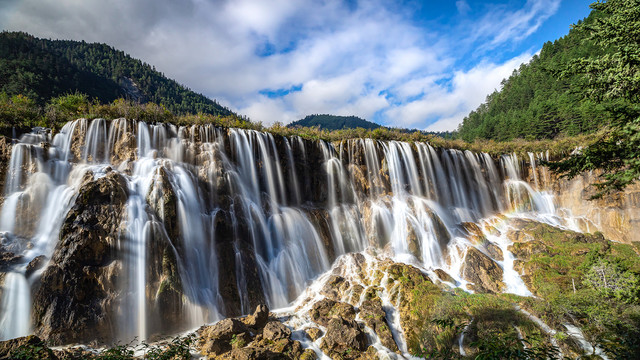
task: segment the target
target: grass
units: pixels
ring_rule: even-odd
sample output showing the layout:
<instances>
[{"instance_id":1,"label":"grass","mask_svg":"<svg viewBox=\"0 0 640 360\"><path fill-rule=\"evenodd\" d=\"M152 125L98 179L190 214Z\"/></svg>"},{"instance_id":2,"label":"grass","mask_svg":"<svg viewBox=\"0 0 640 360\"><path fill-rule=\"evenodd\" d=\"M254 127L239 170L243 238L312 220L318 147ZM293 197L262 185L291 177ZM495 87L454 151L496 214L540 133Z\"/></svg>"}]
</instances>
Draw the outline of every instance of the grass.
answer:
<instances>
[{"instance_id":1,"label":"grass","mask_svg":"<svg viewBox=\"0 0 640 360\"><path fill-rule=\"evenodd\" d=\"M31 99L21 95L9 97L5 94L0 94L0 134L11 135L13 127L25 131L36 126L48 127L57 132L66 122L81 118L100 118L113 119L122 117L154 123L171 123L182 126L209 124L221 127L247 129L270 132L275 135L291 137L296 136L310 140L323 140L329 142L338 142L353 139L371 138L377 140L415 142L426 142L436 147L488 153L494 157L510 153L525 155L529 152L539 153L549 151L553 159L565 156L578 147L593 143L603 136L604 131L594 134L558 138L553 140L538 140L530 141L521 139L505 142L499 142L491 140L477 140L471 143L458 139L448 139L417 131L409 132L405 129L383 127L371 130L362 128L334 130L324 130L317 127L287 127L281 123L265 126L259 122L254 122L245 117L235 115L217 116L206 114L174 114L161 105L152 103L140 104L124 99L118 99L111 103L105 105L89 99L86 95L75 93L51 99L47 105L41 106Z\"/></svg>"}]
</instances>

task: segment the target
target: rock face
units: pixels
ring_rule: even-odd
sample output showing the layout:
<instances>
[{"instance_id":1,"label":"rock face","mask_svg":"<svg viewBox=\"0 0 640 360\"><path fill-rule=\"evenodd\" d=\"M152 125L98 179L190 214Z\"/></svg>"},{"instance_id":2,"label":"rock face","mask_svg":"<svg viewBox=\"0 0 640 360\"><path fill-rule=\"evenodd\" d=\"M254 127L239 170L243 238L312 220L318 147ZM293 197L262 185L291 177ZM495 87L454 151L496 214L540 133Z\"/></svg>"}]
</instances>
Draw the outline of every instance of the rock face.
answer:
<instances>
[{"instance_id":1,"label":"rock face","mask_svg":"<svg viewBox=\"0 0 640 360\"><path fill-rule=\"evenodd\" d=\"M601 198L593 200L591 198L595 193L595 189L589 185L599 181L598 173L594 172L583 173L573 179L569 180L550 173L545 173L546 169L540 165L537 169L541 189L551 191L555 196L558 207L569 209L574 216L589 219L580 223L582 231L591 232L598 230L602 232L606 238L625 243L640 242L640 232L636 230L640 224L640 183L632 184L623 191L605 195Z\"/></svg>"},{"instance_id":2,"label":"rock face","mask_svg":"<svg viewBox=\"0 0 640 360\"><path fill-rule=\"evenodd\" d=\"M4 201L4 193L6 174L10 162L11 154L11 143L10 139L0 135L0 208Z\"/></svg>"},{"instance_id":3,"label":"rock face","mask_svg":"<svg viewBox=\"0 0 640 360\"><path fill-rule=\"evenodd\" d=\"M116 244L124 208L128 194L126 180L120 175L113 172L104 177L89 183L81 189L75 204L69 212L60 233L60 238L53 255L50 265L44 272L33 296L33 318L37 334L53 343L69 343L111 338L114 332L113 326L114 322L113 306L118 292L117 282L120 268L119 263L115 261L113 248Z\"/></svg>"},{"instance_id":4,"label":"rock face","mask_svg":"<svg viewBox=\"0 0 640 360\"><path fill-rule=\"evenodd\" d=\"M469 288L477 292L485 293L487 292L494 293L499 293L506 287L502 280L503 278L503 269L489 257L473 247L470 247L467 252L464 262L464 268L462 271L465 279L473 283Z\"/></svg>"},{"instance_id":5,"label":"rock face","mask_svg":"<svg viewBox=\"0 0 640 360\"><path fill-rule=\"evenodd\" d=\"M386 314L382 306L382 302L377 293L382 289L369 288L365 295L365 299L360 306L359 311L360 317L368 327L372 328L384 346L393 351L398 352L398 348L390 328L386 320Z\"/></svg>"}]
</instances>

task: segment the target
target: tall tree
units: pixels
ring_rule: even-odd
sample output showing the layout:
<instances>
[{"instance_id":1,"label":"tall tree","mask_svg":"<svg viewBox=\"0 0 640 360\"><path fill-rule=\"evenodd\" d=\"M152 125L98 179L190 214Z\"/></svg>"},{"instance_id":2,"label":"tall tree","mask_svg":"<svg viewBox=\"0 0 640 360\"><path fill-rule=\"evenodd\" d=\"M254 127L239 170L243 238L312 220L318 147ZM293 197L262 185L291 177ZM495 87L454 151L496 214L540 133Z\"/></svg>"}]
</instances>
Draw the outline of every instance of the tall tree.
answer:
<instances>
[{"instance_id":1,"label":"tall tree","mask_svg":"<svg viewBox=\"0 0 640 360\"><path fill-rule=\"evenodd\" d=\"M609 50L600 56L585 57L573 60L564 72L564 76L580 75L584 81L581 84L585 94L595 102L606 104L606 110L611 120L610 130L604 134L601 140L585 148L564 160L549 165L569 178L586 170L602 170L600 182L594 184L599 190L597 196L610 191L622 189L640 179L640 0L608 0L591 3L591 8L603 14L590 24L584 23L575 26L588 32L592 41L601 48Z\"/></svg>"}]
</instances>

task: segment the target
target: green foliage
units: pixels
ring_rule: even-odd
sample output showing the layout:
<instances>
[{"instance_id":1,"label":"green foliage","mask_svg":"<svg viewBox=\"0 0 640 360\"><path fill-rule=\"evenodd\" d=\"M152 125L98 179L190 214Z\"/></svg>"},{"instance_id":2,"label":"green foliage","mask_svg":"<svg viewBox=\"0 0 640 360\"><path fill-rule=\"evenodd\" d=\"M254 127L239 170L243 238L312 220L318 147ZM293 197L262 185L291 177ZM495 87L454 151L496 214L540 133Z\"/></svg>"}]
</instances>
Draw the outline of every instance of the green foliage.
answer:
<instances>
[{"instance_id":1,"label":"green foliage","mask_svg":"<svg viewBox=\"0 0 640 360\"><path fill-rule=\"evenodd\" d=\"M613 297L626 303L634 303L638 301L638 295L640 291L640 282L637 275L630 271L622 269L620 265L616 264L604 259L600 259L597 263L591 266L584 276L584 283L598 292L601 296L608 297Z\"/></svg>"},{"instance_id":2,"label":"green foliage","mask_svg":"<svg viewBox=\"0 0 640 360\"><path fill-rule=\"evenodd\" d=\"M601 170L603 174L599 183L594 184L599 191L594 197L598 197L608 192L622 189L640 178L640 40L640 0L609 0L596 2L591 5L595 13L602 14L592 22L580 24L575 27L589 34L589 40L605 52L574 59L563 72L564 77L580 76L582 92L590 99L604 106L611 123L609 131L598 141L563 161L550 164L552 168L569 177L575 176L582 171L591 170Z\"/></svg>"},{"instance_id":3,"label":"green foliage","mask_svg":"<svg viewBox=\"0 0 640 360\"><path fill-rule=\"evenodd\" d=\"M28 343L21 346L11 352L9 358L15 360L24 360L45 359L49 359L53 358L52 351L43 344Z\"/></svg>"},{"instance_id":4,"label":"green foliage","mask_svg":"<svg viewBox=\"0 0 640 360\"><path fill-rule=\"evenodd\" d=\"M378 128L381 126L355 116L340 116L323 114L321 115L309 115L302 119L291 123L287 126L292 127L300 126L301 127L315 127L317 126L321 129L332 130L336 130L349 128L354 129L354 128L373 129Z\"/></svg>"},{"instance_id":5,"label":"green foliage","mask_svg":"<svg viewBox=\"0 0 640 360\"><path fill-rule=\"evenodd\" d=\"M136 347L131 343L124 345L117 345L103 351L97 355L87 359L96 360L127 360L134 359L135 350L142 350L143 354L142 358L149 360L186 360L191 359L191 350L194 344L196 338L195 334L189 334L185 336L174 338L170 343L163 345L151 345L143 342L140 346Z\"/></svg>"},{"instance_id":6,"label":"green foliage","mask_svg":"<svg viewBox=\"0 0 640 360\"><path fill-rule=\"evenodd\" d=\"M122 345L121 343L117 345L103 351L92 359L95 360L134 360L134 351L131 346L131 344Z\"/></svg>"},{"instance_id":7,"label":"green foliage","mask_svg":"<svg viewBox=\"0 0 640 360\"><path fill-rule=\"evenodd\" d=\"M460 359L463 357L455 351L454 348L455 341L459 335L463 332L468 323L464 322L458 323L452 319L435 319L431 322L438 331L439 329L437 336L437 346L429 347L424 344L421 344L420 348L415 351L413 355L424 358L431 359L445 360L454 359Z\"/></svg>"},{"instance_id":8,"label":"green foliage","mask_svg":"<svg viewBox=\"0 0 640 360\"><path fill-rule=\"evenodd\" d=\"M144 343L145 351L144 359L155 360L187 360L191 359L190 351L194 343L196 338L195 334L190 334L184 337L177 337L173 339L171 343L165 346L152 346Z\"/></svg>"},{"instance_id":9,"label":"green foliage","mask_svg":"<svg viewBox=\"0 0 640 360\"><path fill-rule=\"evenodd\" d=\"M520 339L514 334L505 336L499 332L495 332L486 336L471 344L479 349L474 359L479 360L508 360L512 359L533 360L546 360L561 359L560 350L554 346L532 341L528 339Z\"/></svg>"}]
</instances>

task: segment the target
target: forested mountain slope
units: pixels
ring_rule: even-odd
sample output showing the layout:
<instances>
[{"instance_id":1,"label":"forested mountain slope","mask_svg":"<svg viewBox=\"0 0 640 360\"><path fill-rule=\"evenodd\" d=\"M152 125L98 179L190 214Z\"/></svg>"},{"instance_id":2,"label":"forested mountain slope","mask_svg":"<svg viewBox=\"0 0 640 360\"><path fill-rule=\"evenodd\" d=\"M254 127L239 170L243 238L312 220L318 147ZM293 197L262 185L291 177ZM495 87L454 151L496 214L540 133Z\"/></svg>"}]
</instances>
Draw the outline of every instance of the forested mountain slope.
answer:
<instances>
[{"instance_id":1,"label":"forested mountain slope","mask_svg":"<svg viewBox=\"0 0 640 360\"><path fill-rule=\"evenodd\" d=\"M153 67L105 44L89 43L76 41L40 39L22 32L1 32L0 37L0 92L9 95L24 95L43 105L53 97L76 92L83 93L103 103L107 103L119 98L127 98L136 102L151 102L163 105L176 114L195 113L204 113L216 115L229 115L231 111L205 96L194 92L172 80L167 78Z\"/></svg>"},{"instance_id":2,"label":"forested mountain slope","mask_svg":"<svg viewBox=\"0 0 640 360\"><path fill-rule=\"evenodd\" d=\"M491 139L503 141L518 138L541 139L554 138L560 135L574 135L591 132L607 124L607 117L605 113L606 104L598 104L586 98L583 88L584 78L579 75L568 75L563 72L573 60L602 55L607 52L588 39L589 35L586 31L574 28L565 36L553 42L545 43L539 54L535 55L530 63L521 65L508 79L503 80L501 90L490 94L484 103L466 117L458 130L461 138L468 141L478 138ZM602 15L594 11L583 22L593 22L595 18Z\"/></svg>"},{"instance_id":3,"label":"forested mountain slope","mask_svg":"<svg viewBox=\"0 0 640 360\"><path fill-rule=\"evenodd\" d=\"M330 130L351 129L359 128L368 129L375 129L382 126L355 116L341 116L324 114L320 115L316 114L313 115L309 115L302 119L291 123L287 126L292 127L298 126L307 127L314 127L318 126L322 129Z\"/></svg>"}]
</instances>

